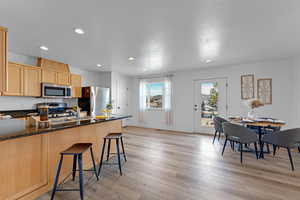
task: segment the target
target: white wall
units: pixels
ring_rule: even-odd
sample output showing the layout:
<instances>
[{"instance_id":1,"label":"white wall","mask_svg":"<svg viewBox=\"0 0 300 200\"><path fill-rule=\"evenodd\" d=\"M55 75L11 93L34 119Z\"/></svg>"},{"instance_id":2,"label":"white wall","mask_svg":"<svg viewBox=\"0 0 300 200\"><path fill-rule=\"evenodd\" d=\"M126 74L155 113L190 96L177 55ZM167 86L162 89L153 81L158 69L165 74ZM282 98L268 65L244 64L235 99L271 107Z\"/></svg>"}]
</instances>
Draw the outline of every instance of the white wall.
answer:
<instances>
[{"instance_id":1,"label":"white wall","mask_svg":"<svg viewBox=\"0 0 300 200\"><path fill-rule=\"evenodd\" d=\"M133 105L137 105L133 109L134 118L131 125L134 125L155 128L168 129L182 131L193 132L193 114L194 96L193 88L194 80L213 78L226 77L228 78L228 96L229 116L246 115L247 111L246 107L244 106L240 97L240 76L243 74L254 74L255 78L255 82L259 78L272 78L273 84L273 101L272 105L267 105L258 109L258 115L262 116L278 118L286 121L289 127L294 125L292 114L296 112L292 106L292 93L293 79L292 70L295 65L295 61L291 59L286 60L269 61L229 66L209 68L175 73L173 79L174 125L171 127L167 127L164 122L164 112L156 111L147 112L145 118L146 124L140 124L137 119L138 113L138 80L136 79L133 83Z\"/></svg>"},{"instance_id":2,"label":"white wall","mask_svg":"<svg viewBox=\"0 0 300 200\"><path fill-rule=\"evenodd\" d=\"M293 66L291 71L292 75L292 80L291 78L292 85L291 90L292 88L292 92L291 101L292 99L291 108L291 116L292 118L291 123L291 127L297 128L295 127L300 127L300 56L299 58L295 58L293 61Z\"/></svg>"},{"instance_id":3,"label":"white wall","mask_svg":"<svg viewBox=\"0 0 300 200\"><path fill-rule=\"evenodd\" d=\"M35 109L35 104L45 102L63 102L63 99L47 99L43 98L23 97L12 97L0 96L0 111L9 110ZM80 74L83 79L83 86L87 86L91 85L105 87L111 87L111 72L95 72L85 71L72 66L70 66L71 73ZM8 60L14 62L35 66L37 63L37 58L35 57L17 54L15 53L9 52L8 56ZM64 101L72 105L77 103L77 99L69 99Z\"/></svg>"},{"instance_id":4,"label":"white wall","mask_svg":"<svg viewBox=\"0 0 300 200\"><path fill-rule=\"evenodd\" d=\"M82 70L73 66L70 66L70 69L71 73L78 74L80 74L82 77L82 85L85 86L95 86L106 87L110 88L111 86L111 72L94 72L90 71Z\"/></svg>"},{"instance_id":5,"label":"white wall","mask_svg":"<svg viewBox=\"0 0 300 200\"><path fill-rule=\"evenodd\" d=\"M124 115L128 115L132 114L132 103L131 99L132 93L132 80L133 78L120 73L114 72L112 72L111 77L111 97L113 104L113 113L116 114ZM131 123L131 118L123 120L123 125L126 125Z\"/></svg>"}]
</instances>

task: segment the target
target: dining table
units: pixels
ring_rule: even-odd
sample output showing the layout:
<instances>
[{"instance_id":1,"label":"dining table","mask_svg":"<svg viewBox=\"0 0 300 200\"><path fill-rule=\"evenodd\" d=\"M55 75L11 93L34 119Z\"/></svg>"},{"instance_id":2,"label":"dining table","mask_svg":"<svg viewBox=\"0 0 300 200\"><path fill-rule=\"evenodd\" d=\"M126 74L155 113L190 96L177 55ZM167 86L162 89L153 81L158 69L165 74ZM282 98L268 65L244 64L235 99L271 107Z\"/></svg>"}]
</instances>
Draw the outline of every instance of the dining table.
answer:
<instances>
[{"instance_id":1,"label":"dining table","mask_svg":"<svg viewBox=\"0 0 300 200\"><path fill-rule=\"evenodd\" d=\"M265 133L266 133L265 130L270 130L274 132L281 129L281 127L285 126L286 124L284 121L276 119L270 118L261 118L253 119L238 117L230 117L229 119L231 123L234 123L242 125L247 127L251 129L255 129L258 131L254 131L258 134L258 138L260 147L261 154L260 152L260 158L264 158L264 153L270 153L269 150L266 152L264 152L264 145L262 141L262 138ZM251 149L250 150L252 153Z\"/></svg>"}]
</instances>

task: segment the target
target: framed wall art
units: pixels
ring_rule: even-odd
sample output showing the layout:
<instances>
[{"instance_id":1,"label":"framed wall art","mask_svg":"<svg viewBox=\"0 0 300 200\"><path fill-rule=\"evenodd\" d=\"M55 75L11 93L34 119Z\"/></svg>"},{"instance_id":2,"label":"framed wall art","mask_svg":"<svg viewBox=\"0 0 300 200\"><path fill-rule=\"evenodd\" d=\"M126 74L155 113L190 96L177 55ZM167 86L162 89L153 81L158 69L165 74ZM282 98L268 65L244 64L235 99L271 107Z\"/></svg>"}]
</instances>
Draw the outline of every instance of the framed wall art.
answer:
<instances>
[{"instance_id":1,"label":"framed wall art","mask_svg":"<svg viewBox=\"0 0 300 200\"><path fill-rule=\"evenodd\" d=\"M264 104L272 104L272 79L258 79L257 82L257 98Z\"/></svg>"},{"instance_id":2,"label":"framed wall art","mask_svg":"<svg viewBox=\"0 0 300 200\"><path fill-rule=\"evenodd\" d=\"M250 75L242 75L241 78L241 99L245 100L254 98L254 75L252 74L248 74Z\"/></svg>"}]
</instances>

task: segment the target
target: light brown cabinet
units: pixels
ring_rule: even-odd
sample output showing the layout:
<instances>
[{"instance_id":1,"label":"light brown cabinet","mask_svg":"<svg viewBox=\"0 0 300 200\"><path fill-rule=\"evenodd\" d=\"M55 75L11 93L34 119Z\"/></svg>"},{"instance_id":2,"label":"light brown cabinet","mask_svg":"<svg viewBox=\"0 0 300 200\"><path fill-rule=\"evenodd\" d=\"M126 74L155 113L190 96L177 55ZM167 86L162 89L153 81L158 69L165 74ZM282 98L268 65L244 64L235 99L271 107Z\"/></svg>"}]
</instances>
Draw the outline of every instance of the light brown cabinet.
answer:
<instances>
[{"instance_id":1,"label":"light brown cabinet","mask_svg":"<svg viewBox=\"0 0 300 200\"><path fill-rule=\"evenodd\" d=\"M41 70L39 67L29 66L21 64L10 62L8 62L6 81L6 87L4 93L3 91L3 95L8 96L34 96L36 97L41 96Z\"/></svg>"},{"instance_id":2,"label":"light brown cabinet","mask_svg":"<svg viewBox=\"0 0 300 200\"><path fill-rule=\"evenodd\" d=\"M57 72L57 84L60 85L70 85L70 73L66 72Z\"/></svg>"},{"instance_id":3,"label":"light brown cabinet","mask_svg":"<svg viewBox=\"0 0 300 200\"><path fill-rule=\"evenodd\" d=\"M40 69L37 67L24 66L24 87L24 96L37 96L35 97L41 96L41 69Z\"/></svg>"},{"instance_id":4,"label":"light brown cabinet","mask_svg":"<svg viewBox=\"0 0 300 200\"><path fill-rule=\"evenodd\" d=\"M71 95L75 98L80 98L82 95L82 87L81 89L82 83L81 76L76 74L71 74L71 83L73 95Z\"/></svg>"},{"instance_id":5,"label":"light brown cabinet","mask_svg":"<svg viewBox=\"0 0 300 200\"><path fill-rule=\"evenodd\" d=\"M3 93L4 95L11 96L22 96L23 94L23 66L18 64L9 62L8 65L7 69L6 84L5 90Z\"/></svg>"},{"instance_id":6,"label":"light brown cabinet","mask_svg":"<svg viewBox=\"0 0 300 200\"><path fill-rule=\"evenodd\" d=\"M42 70L42 82L45 83L57 84L57 72L49 70Z\"/></svg>"},{"instance_id":7,"label":"light brown cabinet","mask_svg":"<svg viewBox=\"0 0 300 200\"><path fill-rule=\"evenodd\" d=\"M0 95L2 95L2 93L5 89L6 82L6 78L7 60L7 29L3 27L0 27Z\"/></svg>"}]
</instances>

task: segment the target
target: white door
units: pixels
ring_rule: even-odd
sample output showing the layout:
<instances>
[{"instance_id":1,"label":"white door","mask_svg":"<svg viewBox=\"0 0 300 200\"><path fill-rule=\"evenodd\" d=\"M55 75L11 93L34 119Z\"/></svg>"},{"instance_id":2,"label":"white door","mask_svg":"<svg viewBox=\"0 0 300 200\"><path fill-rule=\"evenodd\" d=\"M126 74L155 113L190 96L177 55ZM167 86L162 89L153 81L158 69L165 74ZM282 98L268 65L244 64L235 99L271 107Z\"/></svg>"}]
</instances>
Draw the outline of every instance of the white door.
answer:
<instances>
[{"instance_id":1,"label":"white door","mask_svg":"<svg viewBox=\"0 0 300 200\"><path fill-rule=\"evenodd\" d=\"M214 133L213 116L219 116L225 118L227 117L227 108L228 110L227 102L227 78L215 78L217 79L198 80L194 82L194 94L195 98L194 109L194 131L201 133Z\"/></svg>"}]
</instances>

